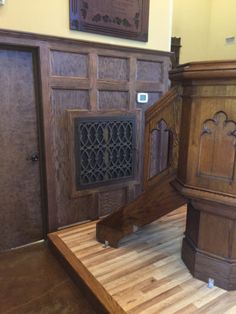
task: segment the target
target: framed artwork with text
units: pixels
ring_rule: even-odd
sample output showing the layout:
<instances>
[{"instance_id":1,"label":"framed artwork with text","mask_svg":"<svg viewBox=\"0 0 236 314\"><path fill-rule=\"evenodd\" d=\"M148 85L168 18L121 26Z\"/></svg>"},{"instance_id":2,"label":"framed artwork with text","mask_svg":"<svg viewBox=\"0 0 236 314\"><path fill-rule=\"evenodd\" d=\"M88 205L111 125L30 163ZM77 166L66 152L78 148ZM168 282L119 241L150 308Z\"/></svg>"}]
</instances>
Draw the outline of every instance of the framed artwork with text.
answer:
<instances>
[{"instance_id":1,"label":"framed artwork with text","mask_svg":"<svg viewBox=\"0 0 236 314\"><path fill-rule=\"evenodd\" d=\"M149 9L149 0L70 0L70 29L112 36L142 41L148 41L148 31Z\"/></svg>"}]
</instances>

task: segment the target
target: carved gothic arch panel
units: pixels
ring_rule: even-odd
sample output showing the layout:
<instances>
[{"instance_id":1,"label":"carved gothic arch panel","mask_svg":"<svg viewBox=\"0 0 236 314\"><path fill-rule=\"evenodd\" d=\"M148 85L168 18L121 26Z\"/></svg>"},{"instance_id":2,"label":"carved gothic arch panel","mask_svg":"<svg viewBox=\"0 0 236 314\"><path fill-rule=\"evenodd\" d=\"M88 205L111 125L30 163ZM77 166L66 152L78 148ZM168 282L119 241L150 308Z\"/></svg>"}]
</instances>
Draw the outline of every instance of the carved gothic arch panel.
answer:
<instances>
[{"instance_id":1,"label":"carved gothic arch panel","mask_svg":"<svg viewBox=\"0 0 236 314\"><path fill-rule=\"evenodd\" d=\"M200 138L200 146L198 162L198 175L207 177L217 179L232 181L234 177L235 162L236 152L235 148L236 142L236 122L229 120L227 114L222 111L218 111L212 119L208 119L204 122Z\"/></svg>"},{"instance_id":2,"label":"carved gothic arch panel","mask_svg":"<svg viewBox=\"0 0 236 314\"><path fill-rule=\"evenodd\" d=\"M170 161L171 152L172 134L165 120L161 119L157 124L155 128L151 130L150 156L149 178L153 177L168 168Z\"/></svg>"}]
</instances>

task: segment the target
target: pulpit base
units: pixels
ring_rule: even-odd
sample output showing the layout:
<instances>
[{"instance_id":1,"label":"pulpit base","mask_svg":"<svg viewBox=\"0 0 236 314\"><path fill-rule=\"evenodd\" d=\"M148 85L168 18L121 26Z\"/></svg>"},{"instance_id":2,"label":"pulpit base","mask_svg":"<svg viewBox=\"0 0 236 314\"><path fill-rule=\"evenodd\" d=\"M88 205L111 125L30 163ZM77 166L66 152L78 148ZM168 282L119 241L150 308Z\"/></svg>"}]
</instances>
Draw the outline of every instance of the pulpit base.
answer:
<instances>
[{"instance_id":1,"label":"pulpit base","mask_svg":"<svg viewBox=\"0 0 236 314\"><path fill-rule=\"evenodd\" d=\"M188 206L188 210L185 235L182 245L182 259L189 270L194 277L203 281L208 282L209 278L214 279L215 285L226 290L236 290L236 260L235 256L236 252L235 248L236 238L236 220L229 217L225 217L201 210L194 209L191 203ZM216 205L216 211L219 211L220 204Z\"/></svg>"},{"instance_id":2,"label":"pulpit base","mask_svg":"<svg viewBox=\"0 0 236 314\"><path fill-rule=\"evenodd\" d=\"M182 244L182 259L192 275L196 278L203 281L208 282L209 278L214 279L214 283L216 286L229 291L232 290L236 290L236 264L220 259L216 257L210 256L205 253L198 250L189 243L185 237Z\"/></svg>"}]
</instances>

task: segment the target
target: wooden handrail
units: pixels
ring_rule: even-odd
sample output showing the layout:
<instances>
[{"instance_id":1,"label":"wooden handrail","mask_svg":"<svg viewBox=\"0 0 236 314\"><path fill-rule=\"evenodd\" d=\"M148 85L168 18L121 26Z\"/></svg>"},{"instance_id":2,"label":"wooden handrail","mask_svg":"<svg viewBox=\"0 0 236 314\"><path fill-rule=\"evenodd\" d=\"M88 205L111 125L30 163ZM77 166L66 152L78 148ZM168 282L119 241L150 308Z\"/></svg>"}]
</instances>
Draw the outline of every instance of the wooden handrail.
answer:
<instances>
[{"instance_id":1,"label":"wooden handrail","mask_svg":"<svg viewBox=\"0 0 236 314\"><path fill-rule=\"evenodd\" d=\"M112 246L117 247L120 240L125 236L132 233L138 228L155 220L186 203L186 201L170 184L175 178L178 154L179 132L181 109L181 99L179 99L179 87L174 87L168 92L145 113L145 136L144 159L144 183L145 191L133 201L108 216L97 223L97 237L98 241L103 242L107 241Z\"/></svg>"},{"instance_id":2,"label":"wooden handrail","mask_svg":"<svg viewBox=\"0 0 236 314\"><path fill-rule=\"evenodd\" d=\"M176 86L174 87L173 87L166 93L145 112L145 122L146 124L150 122L150 120L156 117L160 112L162 110L177 98L179 94L179 88L180 87Z\"/></svg>"},{"instance_id":3,"label":"wooden handrail","mask_svg":"<svg viewBox=\"0 0 236 314\"><path fill-rule=\"evenodd\" d=\"M180 121L181 117L182 99L178 96L181 92L182 88L177 86L170 89L162 98L146 111L145 116L145 136L144 159L144 188L145 190L150 186L158 182L166 175L170 173L175 173L177 166L179 143ZM150 173L151 164L155 162L154 157L151 151L156 148L153 147L152 138L152 131L158 129L158 125L160 121L164 121L166 125L166 130L170 132L170 143L167 143L169 147L168 152L167 160L165 169L158 169L162 170L153 175L153 173ZM161 150L161 147L159 147L155 150Z\"/></svg>"}]
</instances>

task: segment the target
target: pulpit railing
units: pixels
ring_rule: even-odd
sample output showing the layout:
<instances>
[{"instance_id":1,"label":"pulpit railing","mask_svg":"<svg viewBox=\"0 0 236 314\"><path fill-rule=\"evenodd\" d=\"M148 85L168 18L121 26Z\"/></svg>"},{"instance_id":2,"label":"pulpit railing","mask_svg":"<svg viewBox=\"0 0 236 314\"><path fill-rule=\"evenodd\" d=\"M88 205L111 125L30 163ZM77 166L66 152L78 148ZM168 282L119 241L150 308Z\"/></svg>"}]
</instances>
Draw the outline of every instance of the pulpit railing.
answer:
<instances>
[{"instance_id":1,"label":"pulpit railing","mask_svg":"<svg viewBox=\"0 0 236 314\"><path fill-rule=\"evenodd\" d=\"M142 226L155 220L186 203L185 199L169 184L174 180L177 166L178 154L179 131L181 112L181 100L178 96L179 89L176 86L167 93L146 112L145 119L145 135L144 158L144 192L133 201L100 221L97 225L97 239L101 242L105 242L115 247L117 247L120 240L125 236L132 233Z\"/></svg>"}]
</instances>

